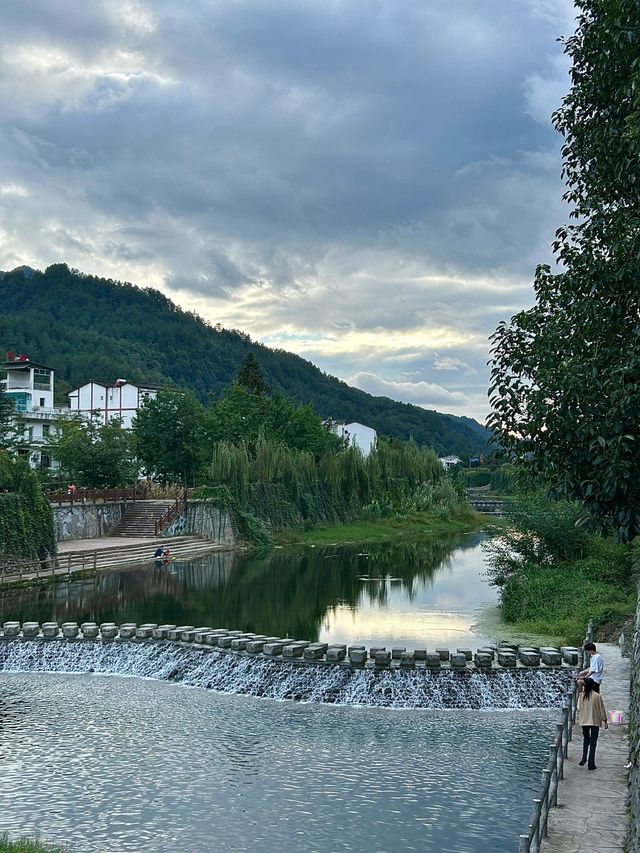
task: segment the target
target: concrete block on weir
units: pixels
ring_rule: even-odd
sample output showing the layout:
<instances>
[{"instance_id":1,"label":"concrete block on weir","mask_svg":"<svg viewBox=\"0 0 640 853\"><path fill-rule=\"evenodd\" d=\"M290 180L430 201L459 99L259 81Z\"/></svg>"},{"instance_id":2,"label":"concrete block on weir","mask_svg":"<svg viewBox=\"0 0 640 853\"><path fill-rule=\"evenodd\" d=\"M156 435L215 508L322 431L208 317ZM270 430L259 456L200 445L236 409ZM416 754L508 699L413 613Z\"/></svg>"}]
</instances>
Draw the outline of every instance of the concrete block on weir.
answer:
<instances>
[{"instance_id":1,"label":"concrete block on weir","mask_svg":"<svg viewBox=\"0 0 640 853\"><path fill-rule=\"evenodd\" d=\"M426 667L430 669L439 669L441 666L441 659L439 653L433 652L435 653L427 653L424 660Z\"/></svg>"},{"instance_id":2,"label":"concrete block on weir","mask_svg":"<svg viewBox=\"0 0 640 853\"><path fill-rule=\"evenodd\" d=\"M113 623L102 623L100 626L100 634L103 639L113 639L118 637L119 632L119 628Z\"/></svg>"},{"instance_id":3,"label":"concrete block on weir","mask_svg":"<svg viewBox=\"0 0 640 853\"><path fill-rule=\"evenodd\" d=\"M87 625L82 629L82 634L85 639L95 639L99 636L100 630L98 626L94 624L93 626Z\"/></svg>"},{"instance_id":4,"label":"concrete block on weir","mask_svg":"<svg viewBox=\"0 0 640 853\"><path fill-rule=\"evenodd\" d=\"M466 669L467 659L465 652L457 652L455 653L451 653L450 658L450 664L453 669L461 670Z\"/></svg>"},{"instance_id":5,"label":"concrete block on weir","mask_svg":"<svg viewBox=\"0 0 640 853\"><path fill-rule=\"evenodd\" d=\"M342 646L329 646L326 652L326 660L333 662L343 661L346 656L346 648Z\"/></svg>"},{"instance_id":6,"label":"concrete block on weir","mask_svg":"<svg viewBox=\"0 0 640 853\"><path fill-rule=\"evenodd\" d=\"M398 648L392 648L391 652L391 656L393 660L401 660L402 654L406 651L406 647Z\"/></svg>"},{"instance_id":7,"label":"concrete block on weir","mask_svg":"<svg viewBox=\"0 0 640 853\"><path fill-rule=\"evenodd\" d=\"M3 623L3 629L5 637L13 637L18 636L21 628L21 623L14 621L8 621Z\"/></svg>"},{"instance_id":8,"label":"concrete block on weir","mask_svg":"<svg viewBox=\"0 0 640 853\"><path fill-rule=\"evenodd\" d=\"M498 663L501 667L510 668L516 667L517 663L517 658L516 654L512 651L507 651L498 649L497 655L497 659Z\"/></svg>"},{"instance_id":9,"label":"concrete block on weir","mask_svg":"<svg viewBox=\"0 0 640 853\"><path fill-rule=\"evenodd\" d=\"M60 633L60 626L56 623L44 623L42 627L43 638L50 639L58 637Z\"/></svg>"},{"instance_id":10,"label":"concrete block on weir","mask_svg":"<svg viewBox=\"0 0 640 853\"><path fill-rule=\"evenodd\" d=\"M374 660L375 660L375 667L388 667L391 662L391 651L382 650L377 652L376 652Z\"/></svg>"},{"instance_id":11,"label":"concrete block on weir","mask_svg":"<svg viewBox=\"0 0 640 853\"><path fill-rule=\"evenodd\" d=\"M303 656L304 660L315 660L319 659L323 657L326 649L323 648L324 644L311 644L303 650Z\"/></svg>"},{"instance_id":12,"label":"concrete block on weir","mask_svg":"<svg viewBox=\"0 0 640 853\"><path fill-rule=\"evenodd\" d=\"M282 654L283 657L288 658L302 657L305 649L305 647L297 644L290 644L283 647Z\"/></svg>"},{"instance_id":13,"label":"concrete block on weir","mask_svg":"<svg viewBox=\"0 0 640 853\"><path fill-rule=\"evenodd\" d=\"M558 650L541 650L540 656L543 663L548 666L562 666L562 656Z\"/></svg>"},{"instance_id":14,"label":"concrete block on weir","mask_svg":"<svg viewBox=\"0 0 640 853\"><path fill-rule=\"evenodd\" d=\"M272 642L270 643L265 643L263 649L263 654L270 656L277 656L282 654L284 646L281 642Z\"/></svg>"},{"instance_id":15,"label":"concrete block on weir","mask_svg":"<svg viewBox=\"0 0 640 853\"><path fill-rule=\"evenodd\" d=\"M157 640L164 639L168 639L168 632L171 630L175 630L176 625L163 624L152 630L152 637Z\"/></svg>"},{"instance_id":16,"label":"concrete block on weir","mask_svg":"<svg viewBox=\"0 0 640 853\"><path fill-rule=\"evenodd\" d=\"M218 636L217 641L217 646L220 648L231 648L233 641L238 639L237 637L233 637L228 635L224 636Z\"/></svg>"},{"instance_id":17,"label":"concrete block on weir","mask_svg":"<svg viewBox=\"0 0 640 853\"><path fill-rule=\"evenodd\" d=\"M477 669L490 669L492 665L493 661L493 656L488 653L479 651L474 654L474 663Z\"/></svg>"},{"instance_id":18,"label":"concrete block on weir","mask_svg":"<svg viewBox=\"0 0 640 853\"><path fill-rule=\"evenodd\" d=\"M386 651L386 647L370 647L369 651L369 655L371 659L375 659L375 654L376 656L377 652Z\"/></svg>"},{"instance_id":19,"label":"concrete block on weir","mask_svg":"<svg viewBox=\"0 0 640 853\"><path fill-rule=\"evenodd\" d=\"M457 651L458 654L464 654L466 661L471 661L473 658L473 653L471 649L464 649L458 648Z\"/></svg>"},{"instance_id":20,"label":"concrete block on weir","mask_svg":"<svg viewBox=\"0 0 640 853\"><path fill-rule=\"evenodd\" d=\"M137 627L137 623L125 623L120 626L120 637L124 639L130 639L136 636ZM64 634L64 627L63 632Z\"/></svg>"},{"instance_id":21,"label":"concrete block on weir","mask_svg":"<svg viewBox=\"0 0 640 853\"><path fill-rule=\"evenodd\" d=\"M194 631L194 626L190 625L183 625L181 626L177 626L167 632L167 639L172 640L181 640L183 632L188 631Z\"/></svg>"},{"instance_id":22,"label":"concrete block on weir","mask_svg":"<svg viewBox=\"0 0 640 853\"><path fill-rule=\"evenodd\" d=\"M495 657L495 649L491 647L483 647L478 649L477 648L477 652L483 654L490 655L492 663L494 661Z\"/></svg>"},{"instance_id":23,"label":"concrete block on weir","mask_svg":"<svg viewBox=\"0 0 640 853\"><path fill-rule=\"evenodd\" d=\"M186 630L182 631L180 637L181 641L186 642L193 642L195 635L195 628L190 630Z\"/></svg>"},{"instance_id":24,"label":"concrete block on weir","mask_svg":"<svg viewBox=\"0 0 640 853\"><path fill-rule=\"evenodd\" d=\"M63 628L67 626L78 626L78 623L74 621L66 621L61 624L62 629Z\"/></svg>"},{"instance_id":25,"label":"concrete block on weir","mask_svg":"<svg viewBox=\"0 0 640 853\"><path fill-rule=\"evenodd\" d=\"M361 648L351 647L348 653L350 662L355 666L362 666L366 663L368 654L366 648Z\"/></svg>"},{"instance_id":26,"label":"concrete block on weir","mask_svg":"<svg viewBox=\"0 0 640 853\"><path fill-rule=\"evenodd\" d=\"M519 655L519 659L524 666L535 667L539 666L540 662L540 654L530 651L520 650Z\"/></svg>"},{"instance_id":27,"label":"concrete block on weir","mask_svg":"<svg viewBox=\"0 0 640 853\"><path fill-rule=\"evenodd\" d=\"M254 654L260 653L263 651L265 644L265 640L252 640L247 642L245 648L247 652Z\"/></svg>"},{"instance_id":28,"label":"concrete block on weir","mask_svg":"<svg viewBox=\"0 0 640 853\"><path fill-rule=\"evenodd\" d=\"M567 649L563 654L563 658L566 663L572 666L577 666L579 662L579 654L578 650L571 650Z\"/></svg>"},{"instance_id":29,"label":"concrete block on weir","mask_svg":"<svg viewBox=\"0 0 640 853\"><path fill-rule=\"evenodd\" d=\"M252 641L251 639L237 637L232 639L230 644L230 648L235 651L244 651L248 643Z\"/></svg>"},{"instance_id":30,"label":"concrete block on weir","mask_svg":"<svg viewBox=\"0 0 640 853\"><path fill-rule=\"evenodd\" d=\"M37 622L25 622L22 626L22 632L24 637L35 637L39 635L40 631L40 624Z\"/></svg>"},{"instance_id":31,"label":"concrete block on weir","mask_svg":"<svg viewBox=\"0 0 640 853\"><path fill-rule=\"evenodd\" d=\"M79 633L79 627L75 624L65 624L62 629L63 637L66 639L73 639L77 637Z\"/></svg>"},{"instance_id":32,"label":"concrete block on weir","mask_svg":"<svg viewBox=\"0 0 640 853\"><path fill-rule=\"evenodd\" d=\"M400 663L401 667L411 668L415 666L415 659L414 652L405 650L402 654L400 658Z\"/></svg>"},{"instance_id":33,"label":"concrete block on weir","mask_svg":"<svg viewBox=\"0 0 640 853\"><path fill-rule=\"evenodd\" d=\"M440 660L445 662L450 660L450 653L449 649L436 649L435 652L440 656Z\"/></svg>"},{"instance_id":34,"label":"concrete block on weir","mask_svg":"<svg viewBox=\"0 0 640 853\"><path fill-rule=\"evenodd\" d=\"M367 648L365 646L361 644L356 644L358 645L349 645L347 651L349 653L353 650L362 650Z\"/></svg>"},{"instance_id":35,"label":"concrete block on weir","mask_svg":"<svg viewBox=\"0 0 640 853\"><path fill-rule=\"evenodd\" d=\"M80 627L83 634L86 628L90 628L97 625L96 624L95 622L83 622Z\"/></svg>"},{"instance_id":36,"label":"concrete block on weir","mask_svg":"<svg viewBox=\"0 0 640 853\"><path fill-rule=\"evenodd\" d=\"M422 661L426 660L427 653L427 649L415 649L414 652L414 657L416 661Z\"/></svg>"}]
</instances>

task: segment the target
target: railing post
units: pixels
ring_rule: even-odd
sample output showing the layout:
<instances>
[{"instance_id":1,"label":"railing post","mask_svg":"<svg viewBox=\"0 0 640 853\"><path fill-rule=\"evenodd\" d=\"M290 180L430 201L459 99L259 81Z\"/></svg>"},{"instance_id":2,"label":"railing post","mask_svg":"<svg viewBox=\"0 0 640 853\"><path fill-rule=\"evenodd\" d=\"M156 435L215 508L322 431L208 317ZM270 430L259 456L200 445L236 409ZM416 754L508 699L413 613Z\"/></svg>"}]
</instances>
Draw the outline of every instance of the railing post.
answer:
<instances>
[{"instance_id":1,"label":"railing post","mask_svg":"<svg viewBox=\"0 0 640 853\"><path fill-rule=\"evenodd\" d=\"M530 838L528 834L521 834L519 844L518 853L529 853L530 849Z\"/></svg>"}]
</instances>

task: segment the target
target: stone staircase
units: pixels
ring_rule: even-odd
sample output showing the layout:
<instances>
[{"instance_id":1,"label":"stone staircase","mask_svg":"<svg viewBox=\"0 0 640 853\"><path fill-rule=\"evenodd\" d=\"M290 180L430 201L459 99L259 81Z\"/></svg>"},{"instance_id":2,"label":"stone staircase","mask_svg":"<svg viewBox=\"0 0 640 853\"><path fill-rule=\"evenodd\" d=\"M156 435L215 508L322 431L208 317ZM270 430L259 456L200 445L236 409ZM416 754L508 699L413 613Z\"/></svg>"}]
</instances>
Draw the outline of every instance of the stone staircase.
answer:
<instances>
[{"instance_id":1,"label":"stone staircase","mask_svg":"<svg viewBox=\"0 0 640 853\"><path fill-rule=\"evenodd\" d=\"M122 519L110 534L111 536L132 537L155 537L155 523L162 518L169 508L173 506L175 502L171 500L147 500L133 502L127 509Z\"/></svg>"}]
</instances>

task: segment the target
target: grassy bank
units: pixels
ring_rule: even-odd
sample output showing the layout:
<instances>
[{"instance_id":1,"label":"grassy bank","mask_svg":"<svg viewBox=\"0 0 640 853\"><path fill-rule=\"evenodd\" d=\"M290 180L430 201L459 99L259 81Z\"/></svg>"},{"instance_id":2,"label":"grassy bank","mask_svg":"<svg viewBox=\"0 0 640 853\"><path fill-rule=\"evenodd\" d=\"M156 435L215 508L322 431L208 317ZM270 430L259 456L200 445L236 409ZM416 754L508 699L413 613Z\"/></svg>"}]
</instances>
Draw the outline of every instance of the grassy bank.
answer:
<instances>
[{"instance_id":1,"label":"grassy bank","mask_svg":"<svg viewBox=\"0 0 640 853\"><path fill-rule=\"evenodd\" d=\"M370 520L357 520L348 523L326 524L315 525L307 529L286 529L273 533L272 537L276 545L320 545L394 541L405 539L418 539L430 536L470 532L479 528L486 522L486 517L469 511L459 510L449 519L441 519L427 513L415 512L393 517Z\"/></svg>"},{"instance_id":2,"label":"grassy bank","mask_svg":"<svg viewBox=\"0 0 640 853\"><path fill-rule=\"evenodd\" d=\"M565 642L578 643L583 639L587 622L593 618L597 638L607 640L617 636L626 620L635 613L636 593L629 547L615 543L612 539L588 533L578 522L582 515L581 506L569 502L550 501L545 495L521 495L508 511L508 525L488 545L491 581L501 590L501 614L503 622L516 634L554 637Z\"/></svg>"},{"instance_id":3,"label":"grassy bank","mask_svg":"<svg viewBox=\"0 0 640 853\"><path fill-rule=\"evenodd\" d=\"M41 843L31 838L22 838L15 841L9 841L6 834L0 837L0 853L65 853L65 849L59 846L53 846Z\"/></svg>"}]
</instances>

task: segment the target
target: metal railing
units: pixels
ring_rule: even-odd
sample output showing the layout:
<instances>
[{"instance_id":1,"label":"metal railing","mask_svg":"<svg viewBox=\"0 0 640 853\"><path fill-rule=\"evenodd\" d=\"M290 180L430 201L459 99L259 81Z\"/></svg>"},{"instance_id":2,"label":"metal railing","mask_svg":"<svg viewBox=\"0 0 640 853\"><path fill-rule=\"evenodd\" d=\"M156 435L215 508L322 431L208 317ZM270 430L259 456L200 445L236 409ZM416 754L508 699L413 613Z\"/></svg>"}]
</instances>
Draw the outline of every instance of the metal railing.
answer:
<instances>
[{"instance_id":1,"label":"metal railing","mask_svg":"<svg viewBox=\"0 0 640 853\"><path fill-rule=\"evenodd\" d=\"M538 796L534 800L528 831L520 835L519 853L538 853L543 840L548 834L547 830L549 809L558 805L558 784L564 777L564 762L568 754L568 745L571 740L577 712L577 683L574 679L565 698L560 720L556 725L556 732L553 742L549 747L549 760L546 768L542 771L541 786ZM590 619L584 642L593 640L593 624ZM581 650L579 657L579 670L583 669L585 664L584 651Z\"/></svg>"},{"instance_id":2,"label":"metal railing","mask_svg":"<svg viewBox=\"0 0 640 853\"><path fill-rule=\"evenodd\" d=\"M100 490L96 489L79 489L71 493L67 490L61 490L46 492L45 494L51 503L60 505L63 504L79 504L103 502L132 501L136 501L136 490L134 487L124 488L104 489Z\"/></svg>"},{"instance_id":3,"label":"metal railing","mask_svg":"<svg viewBox=\"0 0 640 853\"><path fill-rule=\"evenodd\" d=\"M170 523L183 513L187 506L188 494L188 490L185 488L180 496L176 500L174 504L170 507L161 518L156 520L154 526L155 535L157 536L168 527Z\"/></svg>"}]
</instances>

